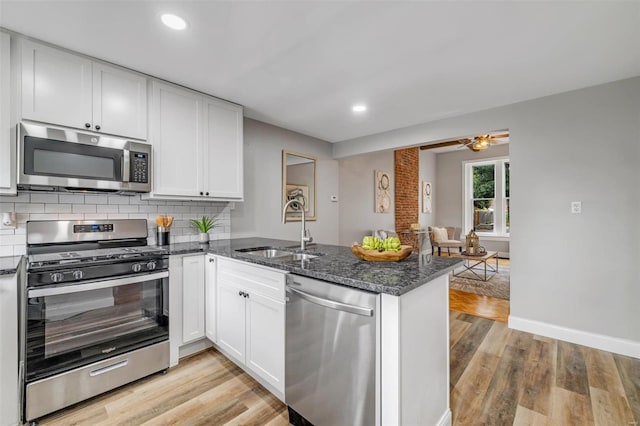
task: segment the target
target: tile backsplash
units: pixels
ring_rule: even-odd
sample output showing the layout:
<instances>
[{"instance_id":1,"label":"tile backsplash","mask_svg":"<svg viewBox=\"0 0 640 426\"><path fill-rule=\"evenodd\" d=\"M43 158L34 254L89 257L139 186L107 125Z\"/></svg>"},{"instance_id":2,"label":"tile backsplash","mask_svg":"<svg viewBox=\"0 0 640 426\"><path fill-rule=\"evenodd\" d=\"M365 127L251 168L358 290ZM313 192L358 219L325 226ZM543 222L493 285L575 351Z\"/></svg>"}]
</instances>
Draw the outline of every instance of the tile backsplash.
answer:
<instances>
[{"instance_id":1,"label":"tile backsplash","mask_svg":"<svg viewBox=\"0 0 640 426\"><path fill-rule=\"evenodd\" d=\"M30 220L57 220L110 219L148 219L149 244L155 244L155 236L156 230L155 217L159 215L169 215L174 217L174 222L171 228L171 243L198 241L198 231L191 226L189 220L206 215L217 219L218 226L210 232L211 240L230 238L230 211L232 204L227 202L142 200L140 195L127 196L104 194L83 194L19 192L17 196L0 196L0 212L16 212L17 228L9 229L0 226L0 256L23 255L26 249L26 222Z\"/></svg>"}]
</instances>

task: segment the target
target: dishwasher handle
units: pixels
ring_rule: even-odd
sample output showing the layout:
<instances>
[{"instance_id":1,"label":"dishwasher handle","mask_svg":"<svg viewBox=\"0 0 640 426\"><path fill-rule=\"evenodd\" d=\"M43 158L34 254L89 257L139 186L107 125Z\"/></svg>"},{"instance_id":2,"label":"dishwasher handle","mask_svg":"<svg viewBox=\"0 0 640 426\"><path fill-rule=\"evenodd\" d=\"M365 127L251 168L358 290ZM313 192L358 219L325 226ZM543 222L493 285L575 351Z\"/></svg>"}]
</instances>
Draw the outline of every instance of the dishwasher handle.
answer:
<instances>
[{"instance_id":1,"label":"dishwasher handle","mask_svg":"<svg viewBox=\"0 0 640 426\"><path fill-rule=\"evenodd\" d=\"M312 303L332 309L369 317L373 316L373 309L357 306L319 297L288 286L287 287L287 291L297 295L301 298Z\"/></svg>"}]
</instances>

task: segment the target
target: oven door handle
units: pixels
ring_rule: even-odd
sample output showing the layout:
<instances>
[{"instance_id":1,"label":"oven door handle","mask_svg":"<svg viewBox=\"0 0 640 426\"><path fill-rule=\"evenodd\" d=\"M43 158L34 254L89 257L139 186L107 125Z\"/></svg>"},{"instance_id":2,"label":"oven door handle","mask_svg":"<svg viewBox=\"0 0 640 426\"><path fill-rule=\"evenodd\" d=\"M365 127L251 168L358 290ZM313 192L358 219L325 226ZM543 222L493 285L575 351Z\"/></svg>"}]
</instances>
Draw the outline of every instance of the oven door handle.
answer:
<instances>
[{"instance_id":1,"label":"oven door handle","mask_svg":"<svg viewBox=\"0 0 640 426\"><path fill-rule=\"evenodd\" d=\"M131 276L108 280L98 280L84 283L53 287L29 289L27 293L28 298L42 297L75 293L100 289L116 287L125 285L165 278L169 277L169 271L164 271L155 273L142 275Z\"/></svg>"}]
</instances>

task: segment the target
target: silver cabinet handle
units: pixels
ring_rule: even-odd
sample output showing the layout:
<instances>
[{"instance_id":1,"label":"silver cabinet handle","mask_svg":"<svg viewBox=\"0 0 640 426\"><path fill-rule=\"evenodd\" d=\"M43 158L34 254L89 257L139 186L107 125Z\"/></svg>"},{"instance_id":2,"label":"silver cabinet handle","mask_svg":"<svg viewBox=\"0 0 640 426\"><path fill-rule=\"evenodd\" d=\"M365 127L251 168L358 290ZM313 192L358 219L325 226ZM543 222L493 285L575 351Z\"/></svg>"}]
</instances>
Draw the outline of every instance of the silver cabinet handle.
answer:
<instances>
[{"instance_id":1,"label":"silver cabinet handle","mask_svg":"<svg viewBox=\"0 0 640 426\"><path fill-rule=\"evenodd\" d=\"M319 297L302 291L291 287L287 287L287 291L293 293L306 300L312 303L332 309L343 311L364 316L373 316L373 309L367 308L335 301Z\"/></svg>"},{"instance_id":2,"label":"silver cabinet handle","mask_svg":"<svg viewBox=\"0 0 640 426\"><path fill-rule=\"evenodd\" d=\"M124 367L128 364L128 359L116 363L102 368L100 368L92 371L88 374L92 377L94 377L108 372L119 368Z\"/></svg>"}]
</instances>

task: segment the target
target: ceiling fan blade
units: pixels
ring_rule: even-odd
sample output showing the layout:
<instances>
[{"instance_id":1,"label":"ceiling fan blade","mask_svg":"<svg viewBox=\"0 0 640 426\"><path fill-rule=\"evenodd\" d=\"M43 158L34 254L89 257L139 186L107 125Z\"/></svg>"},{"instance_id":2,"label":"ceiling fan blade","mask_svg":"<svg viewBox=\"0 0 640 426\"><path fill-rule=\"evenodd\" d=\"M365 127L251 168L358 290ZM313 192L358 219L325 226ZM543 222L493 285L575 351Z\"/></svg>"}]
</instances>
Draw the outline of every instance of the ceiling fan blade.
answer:
<instances>
[{"instance_id":1,"label":"ceiling fan blade","mask_svg":"<svg viewBox=\"0 0 640 426\"><path fill-rule=\"evenodd\" d=\"M490 139L500 139L504 138L509 137L509 133L504 133L502 134L490 135Z\"/></svg>"},{"instance_id":2,"label":"ceiling fan blade","mask_svg":"<svg viewBox=\"0 0 640 426\"><path fill-rule=\"evenodd\" d=\"M450 141L437 143L433 144L425 145L420 146L420 150L424 150L441 148L446 147L458 145L462 143L461 141L456 140L454 141Z\"/></svg>"}]
</instances>

